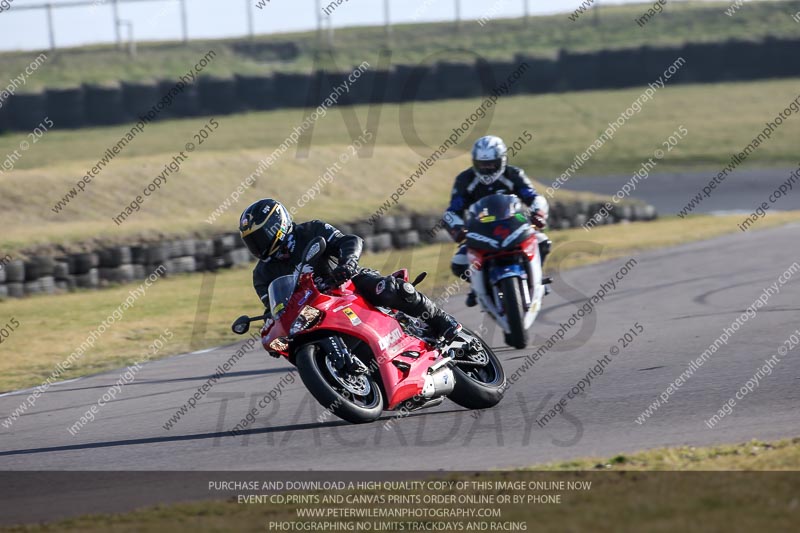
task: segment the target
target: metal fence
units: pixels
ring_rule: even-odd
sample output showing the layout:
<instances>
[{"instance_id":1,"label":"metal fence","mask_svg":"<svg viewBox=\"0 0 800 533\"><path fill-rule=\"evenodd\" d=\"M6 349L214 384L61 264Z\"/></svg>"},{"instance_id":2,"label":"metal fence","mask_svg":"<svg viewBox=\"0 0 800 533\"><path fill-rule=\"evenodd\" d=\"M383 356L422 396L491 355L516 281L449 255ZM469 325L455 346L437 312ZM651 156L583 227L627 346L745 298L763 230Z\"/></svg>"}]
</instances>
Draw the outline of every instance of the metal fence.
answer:
<instances>
[{"instance_id":1,"label":"metal fence","mask_svg":"<svg viewBox=\"0 0 800 533\"><path fill-rule=\"evenodd\" d=\"M49 47L52 51L59 46L57 27L61 12L67 10L82 10L93 15L100 11L110 13L109 22L112 26L114 38L118 47L135 47L137 23L141 28L142 21L133 17L123 18L120 13L120 7L127 4L158 4L176 6L179 16L172 22L180 32L180 38L185 42L190 39L189 18L201 9L208 11L208 7L188 0L62 0L51 2L23 3L19 0L7 0L9 4L0 17L13 17L15 13L36 12L36 24L46 28ZM367 16L370 22L385 27L387 39L391 38L393 18L399 4L405 11L405 19L418 20L421 14L435 3L438 10L446 3L454 25L459 29L463 23L464 3L472 0L420 0L414 7L405 1L400 5L396 0L374 0ZM345 7L343 0L309 0L309 9L297 8L292 14L308 22L307 27L315 26L320 40L331 38L333 32L332 21ZM256 33L255 17L274 0L229 0L225 2L215 2L212 8L221 17L239 17L244 14L244 22L239 35L253 37ZM485 17L501 10L508 16L521 16L527 20L531 13L531 0L492 0L480 3ZM99 27L90 27L89 31L97 31Z\"/></svg>"}]
</instances>

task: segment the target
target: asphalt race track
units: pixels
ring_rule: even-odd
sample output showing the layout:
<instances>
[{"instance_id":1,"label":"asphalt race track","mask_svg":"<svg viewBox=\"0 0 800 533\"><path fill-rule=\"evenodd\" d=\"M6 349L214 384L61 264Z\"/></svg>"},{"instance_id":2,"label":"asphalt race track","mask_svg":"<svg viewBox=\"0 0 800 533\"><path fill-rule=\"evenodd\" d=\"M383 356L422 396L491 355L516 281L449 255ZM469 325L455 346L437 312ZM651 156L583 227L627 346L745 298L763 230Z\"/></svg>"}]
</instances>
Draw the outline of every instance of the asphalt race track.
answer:
<instances>
[{"instance_id":1,"label":"asphalt race track","mask_svg":"<svg viewBox=\"0 0 800 533\"><path fill-rule=\"evenodd\" d=\"M760 232L740 233L654 252L621 258L559 274L535 326L536 344L525 350L498 349L508 376L582 305L627 262L630 269L589 315L578 321L558 344L516 380L501 404L478 417L450 402L387 424L391 412L374 424L353 426L331 417L319 423L321 409L286 363L270 358L257 346L169 431L162 426L236 349L235 345L148 363L116 399L99 411L97 418L74 436L67 429L119 379L120 370L52 386L9 430L0 426L0 470L464 470L522 466L581 456L602 456L660 446L726 443L800 435L800 360L792 351L711 430L703 423L742 387L797 328L800 305L800 270L750 318L642 425L634 420L716 339L800 257L797 245L798 226L794 225ZM613 346L621 348L581 396L567 400L566 412L541 427L535 422L588 373ZM257 401L280 383L287 384L240 437L228 433ZM466 309L459 294L448 307L473 330L482 324L477 309ZM28 395L23 392L0 396L0 412L4 418ZM638 322L645 329L625 349L618 340ZM577 250L598 252L593 245L570 244ZM492 346L504 346L499 335L494 334Z\"/></svg>"},{"instance_id":2,"label":"asphalt race track","mask_svg":"<svg viewBox=\"0 0 800 533\"><path fill-rule=\"evenodd\" d=\"M769 195L789 179L797 167L784 169L760 169L736 170L735 179L727 179L713 190L692 212L693 214L739 211L751 213L763 202L768 201ZM660 173L654 174L638 182L632 196L645 201L654 206L659 213L665 215L675 215L723 169L715 171L702 172ZM566 190L587 191L610 196L615 194L631 179L631 175L617 176L581 177L572 177L565 186ZM771 205L770 210L800 210L800 194L790 189L787 194L780 197Z\"/></svg>"}]
</instances>

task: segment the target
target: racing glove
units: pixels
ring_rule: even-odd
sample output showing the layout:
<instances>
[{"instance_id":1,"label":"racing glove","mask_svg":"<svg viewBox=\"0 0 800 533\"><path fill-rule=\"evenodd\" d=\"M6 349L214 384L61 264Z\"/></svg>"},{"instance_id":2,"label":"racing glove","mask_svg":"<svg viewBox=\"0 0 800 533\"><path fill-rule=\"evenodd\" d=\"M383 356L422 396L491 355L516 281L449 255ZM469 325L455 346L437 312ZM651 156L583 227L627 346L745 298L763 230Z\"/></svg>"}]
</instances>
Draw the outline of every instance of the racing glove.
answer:
<instances>
[{"instance_id":1,"label":"racing glove","mask_svg":"<svg viewBox=\"0 0 800 533\"><path fill-rule=\"evenodd\" d=\"M448 230L451 237L456 243L462 242L466 237L467 231L464 225L458 225L453 227Z\"/></svg>"},{"instance_id":2,"label":"racing glove","mask_svg":"<svg viewBox=\"0 0 800 533\"><path fill-rule=\"evenodd\" d=\"M356 259L352 258L337 266L332 272L332 277L336 286L339 286L345 283L356 275L358 271L358 263Z\"/></svg>"}]
</instances>

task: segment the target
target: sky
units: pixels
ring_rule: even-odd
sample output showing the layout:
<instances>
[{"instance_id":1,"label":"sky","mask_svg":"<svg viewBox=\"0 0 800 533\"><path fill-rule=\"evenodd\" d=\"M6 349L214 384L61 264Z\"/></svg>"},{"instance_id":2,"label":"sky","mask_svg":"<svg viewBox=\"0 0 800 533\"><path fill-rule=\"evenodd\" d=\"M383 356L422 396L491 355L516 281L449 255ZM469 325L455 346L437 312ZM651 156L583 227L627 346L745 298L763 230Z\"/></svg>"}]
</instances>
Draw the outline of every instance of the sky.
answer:
<instances>
[{"instance_id":1,"label":"sky","mask_svg":"<svg viewBox=\"0 0 800 533\"><path fill-rule=\"evenodd\" d=\"M189 38L219 38L245 35L247 31L247 9L251 9L255 33L278 33L316 28L317 2L324 6L335 0L187 0ZM52 9L56 47L76 46L84 44L113 42L115 34L113 25L112 0L93 0L95 5ZM35 50L48 48L47 18L45 9L26 9L26 7L45 4L45 0L0 0L0 50ZM120 18L132 21L135 41L181 39L181 32L179 0L154 0L119 4ZM454 20L456 0L389 0L392 21L399 23ZM333 27L383 24L383 0L341 0L342 4L331 14ZM463 19L478 19L490 13L498 17L522 16L525 0L461 0ZM574 11L584 0L529 0L532 15ZM594 0L601 5L632 3L636 0ZM56 6L73 0L49 0ZM255 6L260 2L266 5L261 10Z\"/></svg>"}]
</instances>

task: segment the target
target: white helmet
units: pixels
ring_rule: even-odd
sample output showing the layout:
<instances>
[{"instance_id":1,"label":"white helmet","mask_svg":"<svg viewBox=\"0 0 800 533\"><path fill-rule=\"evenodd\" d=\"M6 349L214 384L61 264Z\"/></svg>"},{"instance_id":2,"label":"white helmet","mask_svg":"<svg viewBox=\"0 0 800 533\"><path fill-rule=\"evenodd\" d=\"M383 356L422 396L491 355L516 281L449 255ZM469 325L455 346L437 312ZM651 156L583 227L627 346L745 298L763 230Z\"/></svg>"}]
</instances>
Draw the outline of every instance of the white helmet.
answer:
<instances>
[{"instance_id":1,"label":"white helmet","mask_svg":"<svg viewBox=\"0 0 800 533\"><path fill-rule=\"evenodd\" d=\"M472 151L473 168L476 174L484 184L491 184L504 174L507 166L507 148L502 139L496 136L484 136L477 140L474 145Z\"/></svg>"}]
</instances>

